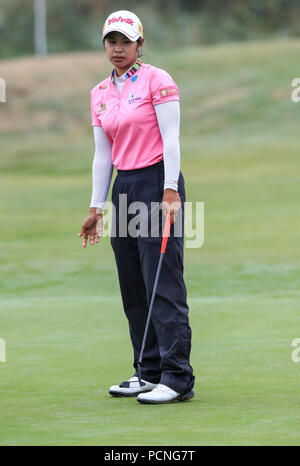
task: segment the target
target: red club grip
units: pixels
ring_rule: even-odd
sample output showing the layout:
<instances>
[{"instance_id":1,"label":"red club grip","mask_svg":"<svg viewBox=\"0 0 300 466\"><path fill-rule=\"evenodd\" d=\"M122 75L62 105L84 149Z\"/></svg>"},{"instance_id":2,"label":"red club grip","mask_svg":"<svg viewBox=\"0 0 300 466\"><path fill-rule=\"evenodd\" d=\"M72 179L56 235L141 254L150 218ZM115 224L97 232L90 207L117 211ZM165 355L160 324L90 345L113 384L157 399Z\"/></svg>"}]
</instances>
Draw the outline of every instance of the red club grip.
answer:
<instances>
[{"instance_id":1,"label":"red club grip","mask_svg":"<svg viewBox=\"0 0 300 466\"><path fill-rule=\"evenodd\" d=\"M171 224L170 220L170 216L168 215L166 215L166 219L164 229L163 238L161 248L161 254L164 254L165 252L168 239L170 231Z\"/></svg>"}]
</instances>

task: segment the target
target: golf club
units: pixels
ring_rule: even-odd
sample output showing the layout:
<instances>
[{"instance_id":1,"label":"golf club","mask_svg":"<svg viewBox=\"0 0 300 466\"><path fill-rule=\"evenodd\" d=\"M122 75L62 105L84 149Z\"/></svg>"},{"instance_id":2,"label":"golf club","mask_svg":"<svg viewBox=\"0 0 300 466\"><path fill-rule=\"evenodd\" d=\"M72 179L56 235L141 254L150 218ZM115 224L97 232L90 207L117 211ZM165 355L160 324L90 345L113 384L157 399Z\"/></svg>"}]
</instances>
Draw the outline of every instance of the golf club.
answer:
<instances>
[{"instance_id":1,"label":"golf club","mask_svg":"<svg viewBox=\"0 0 300 466\"><path fill-rule=\"evenodd\" d=\"M169 215L166 215L166 219L164 229L160 256L157 270L151 299L150 306L148 314L144 333L143 340L139 357L137 364L138 372L138 378L140 386L144 385L141 380L141 366L143 355L146 340L152 311L156 293L157 286L159 278L161 268L165 252L170 231L171 224Z\"/></svg>"}]
</instances>

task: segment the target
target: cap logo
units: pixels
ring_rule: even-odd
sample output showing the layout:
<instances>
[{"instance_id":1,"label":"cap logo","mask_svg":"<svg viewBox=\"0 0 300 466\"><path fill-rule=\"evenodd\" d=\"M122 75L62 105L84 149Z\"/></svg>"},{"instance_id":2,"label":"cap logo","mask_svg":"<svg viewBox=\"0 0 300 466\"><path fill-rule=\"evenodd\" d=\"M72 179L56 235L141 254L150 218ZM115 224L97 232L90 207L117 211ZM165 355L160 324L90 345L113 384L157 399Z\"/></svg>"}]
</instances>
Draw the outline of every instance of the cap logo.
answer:
<instances>
[{"instance_id":1,"label":"cap logo","mask_svg":"<svg viewBox=\"0 0 300 466\"><path fill-rule=\"evenodd\" d=\"M129 18L124 18L121 16L117 17L119 18L115 17L114 17L108 20L108 26L112 23L116 22L120 22L120 21L124 23L124 22L133 26L134 24L133 20Z\"/></svg>"}]
</instances>

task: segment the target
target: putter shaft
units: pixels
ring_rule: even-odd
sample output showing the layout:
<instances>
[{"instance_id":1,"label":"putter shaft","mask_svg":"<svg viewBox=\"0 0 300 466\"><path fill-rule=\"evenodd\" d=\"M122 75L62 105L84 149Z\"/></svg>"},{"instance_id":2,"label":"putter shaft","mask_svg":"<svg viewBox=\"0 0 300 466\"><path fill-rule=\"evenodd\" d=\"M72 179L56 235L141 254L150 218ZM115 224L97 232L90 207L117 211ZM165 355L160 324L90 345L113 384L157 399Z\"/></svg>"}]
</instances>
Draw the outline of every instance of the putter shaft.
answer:
<instances>
[{"instance_id":1,"label":"putter shaft","mask_svg":"<svg viewBox=\"0 0 300 466\"><path fill-rule=\"evenodd\" d=\"M170 218L167 214L166 219L165 226L163 235L163 239L161 248L161 252L158 265L151 299L150 306L147 318L144 334L140 353L139 358L137 364L139 384L142 386L141 377L141 366L143 355L145 345L152 312L154 302L161 268L165 252L171 224L170 223Z\"/></svg>"}]
</instances>

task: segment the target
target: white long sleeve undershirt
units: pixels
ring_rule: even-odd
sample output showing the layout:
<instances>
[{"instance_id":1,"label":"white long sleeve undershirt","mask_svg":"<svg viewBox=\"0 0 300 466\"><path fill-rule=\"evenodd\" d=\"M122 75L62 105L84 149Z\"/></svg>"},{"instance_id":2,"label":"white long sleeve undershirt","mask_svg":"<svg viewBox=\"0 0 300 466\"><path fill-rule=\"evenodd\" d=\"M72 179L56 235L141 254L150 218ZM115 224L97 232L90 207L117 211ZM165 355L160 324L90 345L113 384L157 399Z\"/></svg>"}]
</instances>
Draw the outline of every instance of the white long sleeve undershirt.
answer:
<instances>
[{"instance_id":1,"label":"white long sleeve undershirt","mask_svg":"<svg viewBox=\"0 0 300 466\"><path fill-rule=\"evenodd\" d=\"M163 143L163 151L164 171L165 175L164 182L164 189L170 188L177 191L178 187L178 180L180 169L180 146L179 142L180 124L180 106L179 101L170 101L160 104L154 105L154 106Z\"/></svg>"},{"instance_id":2,"label":"white long sleeve undershirt","mask_svg":"<svg viewBox=\"0 0 300 466\"><path fill-rule=\"evenodd\" d=\"M103 210L109 189L113 172L112 155L112 145L110 141L102 127L93 127L95 146L95 153L92 166L92 195L90 207L97 207Z\"/></svg>"},{"instance_id":3,"label":"white long sleeve undershirt","mask_svg":"<svg viewBox=\"0 0 300 466\"><path fill-rule=\"evenodd\" d=\"M163 155L165 176L164 185L164 189L170 188L177 191L178 185L177 186L180 168L180 147L179 143L180 123L180 106L179 101L172 101L159 104L154 106L162 139L163 143ZM102 127L94 127L95 153L92 168L92 195L90 207L97 207L104 209L105 202L111 181L113 171L112 156L112 146L110 141ZM125 79L126 73L120 77L115 76L115 81L118 91L121 92Z\"/></svg>"}]
</instances>

